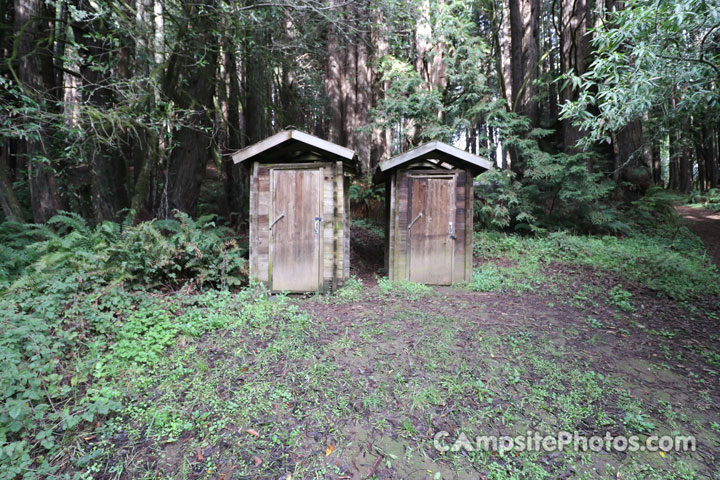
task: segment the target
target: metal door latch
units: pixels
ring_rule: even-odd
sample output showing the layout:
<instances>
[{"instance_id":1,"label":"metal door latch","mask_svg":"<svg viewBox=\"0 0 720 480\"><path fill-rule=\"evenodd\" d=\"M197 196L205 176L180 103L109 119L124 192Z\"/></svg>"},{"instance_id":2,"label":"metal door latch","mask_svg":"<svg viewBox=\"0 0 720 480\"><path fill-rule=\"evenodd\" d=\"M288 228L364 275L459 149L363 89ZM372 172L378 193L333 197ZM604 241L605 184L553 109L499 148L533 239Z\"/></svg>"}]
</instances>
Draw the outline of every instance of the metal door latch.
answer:
<instances>
[{"instance_id":1,"label":"metal door latch","mask_svg":"<svg viewBox=\"0 0 720 480\"><path fill-rule=\"evenodd\" d=\"M454 240L458 239L457 238L454 234L454 231L453 222L449 222L449 237Z\"/></svg>"},{"instance_id":2,"label":"metal door latch","mask_svg":"<svg viewBox=\"0 0 720 480\"><path fill-rule=\"evenodd\" d=\"M413 226L419 219L423 217L423 213L421 211L415 218L408 226L407 229L410 230Z\"/></svg>"},{"instance_id":3,"label":"metal door latch","mask_svg":"<svg viewBox=\"0 0 720 480\"><path fill-rule=\"evenodd\" d=\"M318 234L319 232L319 225L323 220L322 218L318 216L319 217L315 217L314 230L315 234Z\"/></svg>"},{"instance_id":4,"label":"metal door latch","mask_svg":"<svg viewBox=\"0 0 720 480\"><path fill-rule=\"evenodd\" d=\"M269 227L269 230L272 230L276 223L280 221L281 219L285 217L285 213L283 213L273 221Z\"/></svg>"}]
</instances>

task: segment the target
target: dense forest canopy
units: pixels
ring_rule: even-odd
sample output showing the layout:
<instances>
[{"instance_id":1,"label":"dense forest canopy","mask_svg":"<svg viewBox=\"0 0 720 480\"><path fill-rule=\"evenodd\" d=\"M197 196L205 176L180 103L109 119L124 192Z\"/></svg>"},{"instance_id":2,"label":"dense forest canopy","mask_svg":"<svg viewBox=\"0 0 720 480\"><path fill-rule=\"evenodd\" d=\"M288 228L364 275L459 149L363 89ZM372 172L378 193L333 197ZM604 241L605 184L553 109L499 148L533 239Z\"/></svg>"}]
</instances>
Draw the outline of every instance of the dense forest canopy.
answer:
<instances>
[{"instance_id":1,"label":"dense forest canopy","mask_svg":"<svg viewBox=\"0 0 720 480\"><path fill-rule=\"evenodd\" d=\"M720 78L720 1L669 0L385 0L367 1L281 0L269 2L214 0L199 3L171 0L18 0L1 2L0 202L5 219L44 222L61 210L75 212L92 221L117 220L134 211L136 219L167 217L174 209L192 214L214 211L241 222L246 216L246 172L231 163L230 153L291 125L356 150L366 174L380 161L432 138L454 143L495 160L499 170L490 174L494 190L486 212L493 224L535 227L565 221L591 229L612 223L614 208L597 205L636 200L654 184L685 192L710 189L718 186L718 82Z\"/></svg>"}]
</instances>

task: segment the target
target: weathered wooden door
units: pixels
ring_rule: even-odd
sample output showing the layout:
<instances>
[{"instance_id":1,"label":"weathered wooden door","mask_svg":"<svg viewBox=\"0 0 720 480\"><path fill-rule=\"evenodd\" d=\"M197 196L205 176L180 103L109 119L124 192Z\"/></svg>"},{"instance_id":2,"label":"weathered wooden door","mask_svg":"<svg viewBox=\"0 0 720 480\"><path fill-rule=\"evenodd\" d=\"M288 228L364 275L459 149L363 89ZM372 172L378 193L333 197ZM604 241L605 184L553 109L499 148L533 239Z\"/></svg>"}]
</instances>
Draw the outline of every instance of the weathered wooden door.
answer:
<instances>
[{"instance_id":1,"label":"weathered wooden door","mask_svg":"<svg viewBox=\"0 0 720 480\"><path fill-rule=\"evenodd\" d=\"M321 169L274 169L271 176L270 243L270 270L269 274L271 289L277 291L306 292L318 290L320 285L320 248L322 219L320 214L321 184Z\"/></svg>"},{"instance_id":2,"label":"weathered wooden door","mask_svg":"<svg viewBox=\"0 0 720 480\"><path fill-rule=\"evenodd\" d=\"M442 285L449 285L452 281L452 276L454 245L455 210L454 191L455 178L448 176L413 176L410 179L409 235L409 280L413 282Z\"/></svg>"}]
</instances>

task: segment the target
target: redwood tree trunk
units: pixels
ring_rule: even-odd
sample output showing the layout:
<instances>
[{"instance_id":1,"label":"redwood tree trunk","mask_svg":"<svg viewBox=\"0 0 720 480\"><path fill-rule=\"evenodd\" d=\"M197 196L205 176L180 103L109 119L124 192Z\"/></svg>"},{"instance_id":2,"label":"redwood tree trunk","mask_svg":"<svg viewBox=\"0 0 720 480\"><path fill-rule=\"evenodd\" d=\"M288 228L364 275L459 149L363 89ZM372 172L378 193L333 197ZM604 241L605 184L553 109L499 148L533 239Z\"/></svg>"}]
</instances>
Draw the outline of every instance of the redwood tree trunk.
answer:
<instances>
[{"instance_id":1,"label":"redwood tree trunk","mask_svg":"<svg viewBox=\"0 0 720 480\"><path fill-rule=\"evenodd\" d=\"M81 56L80 72L82 77L82 99L84 103L97 107L100 112L112 112L113 96L110 86L111 82L111 53L113 48L107 27L101 15L91 14L89 21L75 23L73 27L76 39L81 46L79 52ZM120 210L131 206L126 181L127 171L120 148L110 148L90 138L92 202L96 221L101 222L105 220L118 220L117 215ZM94 12L88 0L83 0L79 6L83 11ZM121 63L119 68L129 68Z\"/></svg>"},{"instance_id":2,"label":"redwood tree trunk","mask_svg":"<svg viewBox=\"0 0 720 480\"><path fill-rule=\"evenodd\" d=\"M42 0L15 0L14 11L14 27L19 36L16 43L18 63L17 68L18 77L26 94L36 102L43 106L55 91L52 46L48 38L53 30L55 13ZM18 141L18 153L24 154L27 160L28 176L31 198L31 203L34 221L40 223L46 221L56 213L59 207L59 200L57 196L51 172L51 147L52 143L51 126L46 119L39 119L38 138L34 138Z\"/></svg>"},{"instance_id":3,"label":"redwood tree trunk","mask_svg":"<svg viewBox=\"0 0 720 480\"><path fill-rule=\"evenodd\" d=\"M535 82L538 76L539 48L539 26L540 4L539 0L509 0L509 13L511 36L511 52L512 104L513 110L530 118L532 126L537 126L539 118L539 106L537 101L533 98L537 93Z\"/></svg>"},{"instance_id":4,"label":"redwood tree trunk","mask_svg":"<svg viewBox=\"0 0 720 480\"><path fill-rule=\"evenodd\" d=\"M707 186L709 188L717 188L720 174L718 164L718 146L716 129L710 126L705 125L702 130L702 136L703 140L702 144L702 148L704 160L704 168L706 176Z\"/></svg>"},{"instance_id":5,"label":"redwood tree trunk","mask_svg":"<svg viewBox=\"0 0 720 480\"><path fill-rule=\"evenodd\" d=\"M212 15L215 6L212 1L206 8L200 9L197 4L185 4L185 16L191 23L186 26L184 45L188 47L182 52L176 52L169 63L168 72L171 77L166 84L166 91L181 109L186 109L189 113L173 140L177 144L172 151L168 160L168 173L167 198L169 209L176 209L188 213L192 213L197 203L208 160L212 157L212 116L214 88L216 78L217 52L214 48L214 38L212 34L217 18Z\"/></svg>"},{"instance_id":6,"label":"redwood tree trunk","mask_svg":"<svg viewBox=\"0 0 720 480\"><path fill-rule=\"evenodd\" d=\"M224 172L224 186L231 217L235 222L235 217L246 218L248 201L247 196L248 191L246 187L247 176L245 171L241 165L235 165L230 154L242 148L240 110L240 94L237 62L233 43L228 38L224 44L223 61L225 74L222 83L219 88L227 92L226 103L223 114L226 134L225 145L221 145L221 150L224 154L222 163Z\"/></svg>"},{"instance_id":7,"label":"redwood tree trunk","mask_svg":"<svg viewBox=\"0 0 720 480\"><path fill-rule=\"evenodd\" d=\"M583 74L586 69L586 62L590 54L589 35L587 30L591 23L589 8L586 0L563 0L560 4L561 11L560 16L560 40L561 52L560 59L561 73L566 74L571 72L578 76ZM562 130L563 150L567 152L574 152L576 143L585 134L569 120L563 120L561 126ZM569 101L577 100L577 91L568 83L560 93L560 104Z\"/></svg>"},{"instance_id":8,"label":"redwood tree trunk","mask_svg":"<svg viewBox=\"0 0 720 480\"><path fill-rule=\"evenodd\" d=\"M613 140L613 147L616 158L616 179L619 183L618 187L622 190L622 198L626 200L633 200L642 196L652 183L651 165L644 147L642 125L637 119L626 126L616 134ZM629 185L623 185L626 181Z\"/></svg>"}]
</instances>

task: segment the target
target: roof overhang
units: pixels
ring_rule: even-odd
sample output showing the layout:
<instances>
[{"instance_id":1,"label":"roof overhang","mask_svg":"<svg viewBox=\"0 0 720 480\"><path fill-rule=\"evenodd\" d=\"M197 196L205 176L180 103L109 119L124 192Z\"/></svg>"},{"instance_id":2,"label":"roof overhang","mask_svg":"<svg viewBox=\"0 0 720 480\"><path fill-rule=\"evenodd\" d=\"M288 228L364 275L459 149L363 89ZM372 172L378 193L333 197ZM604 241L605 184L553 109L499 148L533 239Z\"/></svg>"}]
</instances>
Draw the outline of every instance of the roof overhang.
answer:
<instances>
[{"instance_id":1,"label":"roof overhang","mask_svg":"<svg viewBox=\"0 0 720 480\"><path fill-rule=\"evenodd\" d=\"M301 131L293 129L289 129L280 132L259 142L240 150L232 155L233 162L237 164L255 161L266 163L273 162L284 162L291 163L297 159L304 157L309 153L316 155L321 158L343 162L346 168L354 172L358 172L357 155L353 150L343 147Z\"/></svg>"},{"instance_id":2,"label":"roof overhang","mask_svg":"<svg viewBox=\"0 0 720 480\"><path fill-rule=\"evenodd\" d=\"M447 169L452 167L469 169L475 175L490 169L494 166L489 160L438 141L433 141L403 153L381 163L375 169L374 182L384 181L393 171L416 163L429 162L434 163L439 168Z\"/></svg>"}]
</instances>

